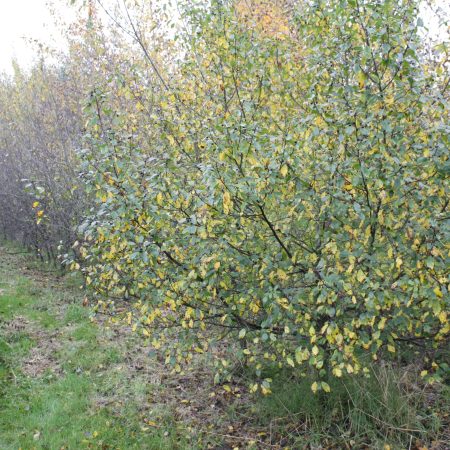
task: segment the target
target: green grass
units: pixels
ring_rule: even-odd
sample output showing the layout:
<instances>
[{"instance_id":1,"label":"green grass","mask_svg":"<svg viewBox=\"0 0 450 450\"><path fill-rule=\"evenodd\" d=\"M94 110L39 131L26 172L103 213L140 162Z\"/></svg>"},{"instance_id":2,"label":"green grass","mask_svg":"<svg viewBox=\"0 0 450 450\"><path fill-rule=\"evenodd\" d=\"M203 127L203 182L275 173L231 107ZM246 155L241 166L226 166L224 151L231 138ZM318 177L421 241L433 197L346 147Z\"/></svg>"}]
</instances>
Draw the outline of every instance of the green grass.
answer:
<instances>
[{"instance_id":1,"label":"green grass","mask_svg":"<svg viewBox=\"0 0 450 450\"><path fill-rule=\"evenodd\" d=\"M115 370L116 365L125 363L126 356L114 342L105 338L104 331L90 321L88 309L81 306L81 295L72 279L55 287L53 275L47 280L34 281L19 273L19 267L27 260L0 254L0 449L80 449L84 448L139 449L184 449L188 445L170 415L156 427L146 426L140 402L144 401L149 387L139 377L130 382L126 371ZM47 350L52 359L51 364L36 376L32 376L24 370L24 363L34 349L50 345L57 339L56 348ZM35 271L36 265L26 265Z\"/></svg>"},{"instance_id":2,"label":"green grass","mask_svg":"<svg viewBox=\"0 0 450 450\"><path fill-rule=\"evenodd\" d=\"M86 448L103 448L107 446L114 448L138 448L161 449L181 448L177 444L174 436L164 436L164 431L157 431L149 435L141 430L136 405L120 405L120 414L113 408L96 408L91 404L97 388L90 376L70 374L59 379L51 382L46 381L25 383L15 392L14 403L3 409L1 435L4 448L41 448L58 449L64 446L71 449Z\"/></svg>"}]
</instances>

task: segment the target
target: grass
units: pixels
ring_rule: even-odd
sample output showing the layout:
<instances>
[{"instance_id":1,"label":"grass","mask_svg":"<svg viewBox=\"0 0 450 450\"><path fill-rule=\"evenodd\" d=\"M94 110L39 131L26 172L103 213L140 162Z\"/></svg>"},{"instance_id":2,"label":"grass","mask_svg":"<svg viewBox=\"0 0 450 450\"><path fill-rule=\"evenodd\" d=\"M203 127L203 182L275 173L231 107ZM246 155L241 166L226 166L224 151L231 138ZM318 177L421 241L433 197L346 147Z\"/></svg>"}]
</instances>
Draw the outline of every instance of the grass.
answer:
<instances>
[{"instance_id":1,"label":"grass","mask_svg":"<svg viewBox=\"0 0 450 450\"><path fill-rule=\"evenodd\" d=\"M141 402L149 388L138 377L130 384L129 373L115 369L118 364L125 364L125 356L100 327L90 321L88 309L81 306L80 291L72 286L73 280L55 285L54 273L45 278L39 273L40 282L32 281L34 266L28 264L25 269L26 275L19 273L25 260L3 254L0 258L0 446L1 450L14 449L73 449L92 448L151 449L185 449L184 439L170 418L156 427L147 427L143 419ZM23 363L31 357L38 360L33 364L45 364L35 376ZM39 362L40 352L45 356ZM119 388L121 396L115 395Z\"/></svg>"},{"instance_id":2,"label":"grass","mask_svg":"<svg viewBox=\"0 0 450 450\"><path fill-rule=\"evenodd\" d=\"M369 377L348 377L330 380L331 394L314 395L310 389L311 381L307 378L294 379L280 374L276 379L272 395L261 398L253 409L254 414L260 424L271 432L273 440L287 439L294 444L294 448L329 448L386 448L397 449L426 447L425 443L434 442L434 448L446 448L443 433L448 425L449 409L449 387L441 386L438 398L435 391L420 384L412 369L400 371L391 366L374 366Z\"/></svg>"},{"instance_id":3,"label":"grass","mask_svg":"<svg viewBox=\"0 0 450 450\"><path fill-rule=\"evenodd\" d=\"M91 321L90 310L82 305L83 295L76 277L63 277L48 266L43 268L26 256L7 254L16 252L0 248L0 449L172 449L276 449L331 448L416 449L421 448L444 449L449 439L449 388L445 386L425 387L413 368L399 368L392 365L374 365L370 378L352 377L330 380L331 394L314 396L310 388L311 380L272 370L267 375L274 379L271 396L251 397L245 392L245 380L238 386L240 395L231 394L213 383L208 367L201 363L180 375L173 375L130 333Z\"/></svg>"}]
</instances>

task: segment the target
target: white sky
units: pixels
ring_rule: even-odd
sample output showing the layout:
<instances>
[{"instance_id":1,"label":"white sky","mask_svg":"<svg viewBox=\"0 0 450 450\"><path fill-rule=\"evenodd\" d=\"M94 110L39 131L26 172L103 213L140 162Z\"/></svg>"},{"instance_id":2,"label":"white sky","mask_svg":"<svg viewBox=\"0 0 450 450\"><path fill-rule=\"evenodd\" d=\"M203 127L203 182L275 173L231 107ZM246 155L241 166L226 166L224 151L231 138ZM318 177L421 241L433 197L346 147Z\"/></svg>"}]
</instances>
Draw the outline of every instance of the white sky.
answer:
<instances>
[{"instance_id":1,"label":"white sky","mask_svg":"<svg viewBox=\"0 0 450 450\"><path fill-rule=\"evenodd\" d=\"M69 22L75 17L74 7L69 4L69 0L0 0L0 72L12 72L11 59L16 58L20 65L29 66L35 57L34 51L25 38L36 39L53 48L64 48L64 41L56 26L48 8L49 2L55 5L58 16ZM437 22L433 20L425 12L424 19L429 29L430 34L436 37L444 32L437 27ZM447 0L438 0L434 3L444 7L448 12L450 8ZM81 5L82 0L78 0L76 4Z\"/></svg>"},{"instance_id":2,"label":"white sky","mask_svg":"<svg viewBox=\"0 0 450 450\"><path fill-rule=\"evenodd\" d=\"M12 58L16 58L21 65L29 65L33 60L35 56L35 52L26 39L36 39L49 46L55 48L64 48L64 41L56 26L48 8L48 0L0 0L0 71L11 72L12 67L11 62ZM69 6L69 0L54 0L55 5L58 12L64 19L69 20L74 17L74 8Z\"/></svg>"}]
</instances>

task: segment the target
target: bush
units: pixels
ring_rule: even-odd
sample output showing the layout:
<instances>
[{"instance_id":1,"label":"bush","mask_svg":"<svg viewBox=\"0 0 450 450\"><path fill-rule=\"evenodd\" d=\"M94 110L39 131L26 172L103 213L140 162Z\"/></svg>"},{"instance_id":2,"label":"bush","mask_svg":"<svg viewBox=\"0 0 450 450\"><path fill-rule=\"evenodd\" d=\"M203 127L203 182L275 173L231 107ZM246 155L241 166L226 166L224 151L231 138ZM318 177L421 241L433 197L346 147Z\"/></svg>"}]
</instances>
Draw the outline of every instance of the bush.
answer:
<instances>
[{"instance_id":1,"label":"bush","mask_svg":"<svg viewBox=\"0 0 450 450\"><path fill-rule=\"evenodd\" d=\"M82 112L78 102L81 92L73 75L60 68L48 66L42 61L40 65L35 67L28 73L16 66L14 77L0 76L0 137L1 141L0 158L0 231L3 237L19 242L31 249L42 258L56 261L59 244L69 249L75 238L75 226L81 219L81 212L85 205L83 190L77 179L77 165L75 159L75 147L80 145L82 133Z\"/></svg>"},{"instance_id":2,"label":"bush","mask_svg":"<svg viewBox=\"0 0 450 450\"><path fill-rule=\"evenodd\" d=\"M270 392L270 379L262 376L262 369L267 362L304 371L308 365L316 375L311 389L329 391L329 378L369 371L362 356L368 354L375 360L386 354L396 354L400 345L417 347L426 356L423 376L439 378L438 357L449 331L447 319L448 209L448 95L445 71L445 47L436 47L430 60L421 31L417 1L360 2L346 0L300 4L276 27L265 28L264 14L253 18L226 1L188 8L189 32L180 38L183 60L163 90L141 97L136 107L142 132L139 137L125 110L113 110L107 85L94 97L101 110L88 105L92 126L83 155L85 178L97 198L97 206L82 228L89 246L84 246L86 282L100 295L130 299L127 321L151 339L155 347L165 346L168 360L177 370L197 352L205 352L224 337L234 340L233 353L255 369L256 382L251 389ZM217 376L229 376L230 360L217 357ZM108 130L100 130L96 123L108 120Z\"/></svg>"}]
</instances>

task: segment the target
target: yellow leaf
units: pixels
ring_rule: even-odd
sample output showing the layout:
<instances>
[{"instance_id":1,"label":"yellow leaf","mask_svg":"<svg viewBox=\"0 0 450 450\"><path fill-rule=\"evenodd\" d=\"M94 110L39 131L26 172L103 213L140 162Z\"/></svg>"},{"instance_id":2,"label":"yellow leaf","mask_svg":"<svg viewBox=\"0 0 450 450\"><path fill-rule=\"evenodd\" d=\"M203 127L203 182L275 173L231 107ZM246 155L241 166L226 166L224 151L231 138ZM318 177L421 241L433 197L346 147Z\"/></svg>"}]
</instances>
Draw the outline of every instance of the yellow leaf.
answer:
<instances>
[{"instance_id":1,"label":"yellow leaf","mask_svg":"<svg viewBox=\"0 0 450 450\"><path fill-rule=\"evenodd\" d=\"M330 392L331 390L330 386L325 382L321 382L322 389L326 392Z\"/></svg>"},{"instance_id":2,"label":"yellow leaf","mask_svg":"<svg viewBox=\"0 0 450 450\"><path fill-rule=\"evenodd\" d=\"M381 330L383 330L385 326L386 320L387 322L387 318L385 317L383 317L380 321L378 325L378 329Z\"/></svg>"},{"instance_id":3,"label":"yellow leaf","mask_svg":"<svg viewBox=\"0 0 450 450\"><path fill-rule=\"evenodd\" d=\"M316 393L318 389L318 384L319 383L315 382L311 385L311 391L312 389L313 393Z\"/></svg>"},{"instance_id":4,"label":"yellow leaf","mask_svg":"<svg viewBox=\"0 0 450 450\"><path fill-rule=\"evenodd\" d=\"M39 202L37 201L35 201L32 206L34 208L35 208L39 206Z\"/></svg>"},{"instance_id":5,"label":"yellow leaf","mask_svg":"<svg viewBox=\"0 0 450 450\"><path fill-rule=\"evenodd\" d=\"M342 376L342 372L341 368L337 367L336 366L333 370L333 374L337 377L341 377Z\"/></svg>"},{"instance_id":6,"label":"yellow leaf","mask_svg":"<svg viewBox=\"0 0 450 450\"><path fill-rule=\"evenodd\" d=\"M288 171L288 167L287 165L283 165L280 170L280 174L284 177L287 175Z\"/></svg>"},{"instance_id":7,"label":"yellow leaf","mask_svg":"<svg viewBox=\"0 0 450 450\"><path fill-rule=\"evenodd\" d=\"M230 193L227 191L225 191L223 195L223 209L225 214L229 214L232 204Z\"/></svg>"},{"instance_id":8,"label":"yellow leaf","mask_svg":"<svg viewBox=\"0 0 450 450\"><path fill-rule=\"evenodd\" d=\"M290 366L295 367L294 361L289 357L287 358L287 362Z\"/></svg>"},{"instance_id":9,"label":"yellow leaf","mask_svg":"<svg viewBox=\"0 0 450 450\"><path fill-rule=\"evenodd\" d=\"M389 352L394 353L395 353L396 350L394 346L392 345L388 345L387 348Z\"/></svg>"},{"instance_id":10,"label":"yellow leaf","mask_svg":"<svg viewBox=\"0 0 450 450\"><path fill-rule=\"evenodd\" d=\"M442 298L443 296L443 294L439 287L435 287L433 291L437 297Z\"/></svg>"},{"instance_id":11,"label":"yellow leaf","mask_svg":"<svg viewBox=\"0 0 450 450\"><path fill-rule=\"evenodd\" d=\"M361 72L358 72L357 77L358 84L360 88L363 88L365 84L366 77L363 71L359 71Z\"/></svg>"},{"instance_id":12,"label":"yellow leaf","mask_svg":"<svg viewBox=\"0 0 450 450\"><path fill-rule=\"evenodd\" d=\"M280 280L284 280L287 279L287 275L285 271L281 269L278 269L277 272L277 274Z\"/></svg>"},{"instance_id":13,"label":"yellow leaf","mask_svg":"<svg viewBox=\"0 0 450 450\"><path fill-rule=\"evenodd\" d=\"M317 356L319 352L319 348L316 346L315 345L312 349L312 354L315 356Z\"/></svg>"},{"instance_id":14,"label":"yellow leaf","mask_svg":"<svg viewBox=\"0 0 450 450\"><path fill-rule=\"evenodd\" d=\"M308 350L309 349L304 349L298 348L295 353L295 358L298 364L302 364L301 363L309 358L310 354Z\"/></svg>"},{"instance_id":15,"label":"yellow leaf","mask_svg":"<svg viewBox=\"0 0 450 450\"><path fill-rule=\"evenodd\" d=\"M356 277L358 281L362 283L365 280L366 276L362 270L359 270Z\"/></svg>"}]
</instances>

